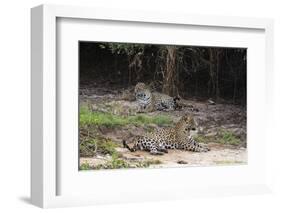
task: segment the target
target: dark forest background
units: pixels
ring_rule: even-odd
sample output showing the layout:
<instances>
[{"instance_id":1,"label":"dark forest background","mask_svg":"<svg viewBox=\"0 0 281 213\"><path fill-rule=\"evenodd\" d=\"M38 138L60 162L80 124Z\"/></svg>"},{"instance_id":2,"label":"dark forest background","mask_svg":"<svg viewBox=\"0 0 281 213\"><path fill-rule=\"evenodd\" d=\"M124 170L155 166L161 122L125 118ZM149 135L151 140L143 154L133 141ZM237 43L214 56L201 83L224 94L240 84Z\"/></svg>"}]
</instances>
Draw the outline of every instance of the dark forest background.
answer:
<instances>
[{"instance_id":1,"label":"dark forest background","mask_svg":"<svg viewBox=\"0 0 281 213\"><path fill-rule=\"evenodd\" d=\"M246 105L246 81L247 59L247 50L243 48L202 47L194 46L180 46L162 45L140 44L110 43L79 42L79 55L80 85L87 84L98 84L106 86L116 86L126 88L134 85L138 82L150 83L154 83L160 91L171 96L179 95L184 98L211 98L217 101L228 101L235 104Z\"/></svg>"}]
</instances>

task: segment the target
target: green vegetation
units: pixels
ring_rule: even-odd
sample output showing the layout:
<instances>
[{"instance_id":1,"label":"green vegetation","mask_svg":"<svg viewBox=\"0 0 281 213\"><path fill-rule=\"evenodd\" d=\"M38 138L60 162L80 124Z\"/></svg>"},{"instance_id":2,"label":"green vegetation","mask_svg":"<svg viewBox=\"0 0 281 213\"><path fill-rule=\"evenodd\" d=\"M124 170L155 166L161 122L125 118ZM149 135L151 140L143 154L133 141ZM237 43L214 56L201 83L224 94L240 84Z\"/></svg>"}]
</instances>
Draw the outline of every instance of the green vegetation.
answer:
<instances>
[{"instance_id":1,"label":"green vegetation","mask_svg":"<svg viewBox=\"0 0 281 213\"><path fill-rule=\"evenodd\" d=\"M213 162L219 165L223 165L236 164L243 164L246 162L234 160L222 160L220 161L215 161Z\"/></svg>"},{"instance_id":2,"label":"green vegetation","mask_svg":"<svg viewBox=\"0 0 281 213\"><path fill-rule=\"evenodd\" d=\"M172 120L168 116L158 115L154 116L140 115L124 116L101 112L91 112L88 107L82 106L80 110L80 156L85 157L91 157L98 153L104 155L108 154L112 156L117 153L115 149L118 145L115 142L108 138L103 137L100 133L99 127L103 127L112 128L119 127L131 124L137 126L142 126L148 129L152 129L151 124L155 124L159 126L169 125L172 124ZM116 163L114 162L108 167L115 167L122 166L122 168L126 168L126 165L121 162L117 161Z\"/></svg>"},{"instance_id":3,"label":"green vegetation","mask_svg":"<svg viewBox=\"0 0 281 213\"><path fill-rule=\"evenodd\" d=\"M116 154L116 150L115 149L117 146L117 144L112 141L113 140L103 138L99 140L98 139L96 143L97 149L98 152L105 155L105 154L109 154L112 155Z\"/></svg>"},{"instance_id":4,"label":"green vegetation","mask_svg":"<svg viewBox=\"0 0 281 213\"><path fill-rule=\"evenodd\" d=\"M93 157L91 156L95 155L96 151L96 141L94 140L84 140L86 141L82 141L79 145L79 149L80 155L82 157Z\"/></svg>"},{"instance_id":5,"label":"green vegetation","mask_svg":"<svg viewBox=\"0 0 281 213\"><path fill-rule=\"evenodd\" d=\"M223 129L219 130L217 134L215 135L210 136L202 135L200 134L194 137L196 141L197 141L200 143L207 143L211 142L223 144L235 145L236 146L240 144L241 142L241 141L233 132L226 130L221 130Z\"/></svg>"},{"instance_id":6,"label":"green vegetation","mask_svg":"<svg viewBox=\"0 0 281 213\"><path fill-rule=\"evenodd\" d=\"M157 159L146 159L148 160L144 160L143 162L140 162L140 166L138 167L145 167L145 168L150 166L151 165L158 165L163 163L159 160Z\"/></svg>"},{"instance_id":7,"label":"green vegetation","mask_svg":"<svg viewBox=\"0 0 281 213\"><path fill-rule=\"evenodd\" d=\"M111 159L104 164L100 164L92 168L96 170L103 169L111 169L130 168L146 168L150 166L151 165L156 165L161 164L163 163L159 160L148 159L146 160L135 162L133 162L127 161L114 154Z\"/></svg>"},{"instance_id":8,"label":"green vegetation","mask_svg":"<svg viewBox=\"0 0 281 213\"><path fill-rule=\"evenodd\" d=\"M116 150L115 149L117 146L118 145L111 140L111 139L99 137L97 137L95 138L83 140L82 141L80 144L80 156L82 156L86 157L95 155L97 153L105 155L107 154L112 155L117 154Z\"/></svg>"},{"instance_id":9,"label":"green vegetation","mask_svg":"<svg viewBox=\"0 0 281 213\"><path fill-rule=\"evenodd\" d=\"M150 116L144 115L140 115L124 116L101 112L91 112L88 108L84 107L81 107L80 112L80 125L84 126L87 125L104 126L113 128L113 127L126 125L131 124L138 126L145 124L155 124L161 126L169 125L172 124L172 120L167 116L163 115Z\"/></svg>"},{"instance_id":10,"label":"green vegetation","mask_svg":"<svg viewBox=\"0 0 281 213\"><path fill-rule=\"evenodd\" d=\"M119 157L117 154L113 154L112 157L112 159L105 164L105 167L108 169L114 169L125 168L129 168L130 166L131 165L124 160L120 158Z\"/></svg>"},{"instance_id":11,"label":"green vegetation","mask_svg":"<svg viewBox=\"0 0 281 213\"><path fill-rule=\"evenodd\" d=\"M89 163L87 162L83 163L80 165L80 170L90 170L91 169Z\"/></svg>"},{"instance_id":12,"label":"green vegetation","mask_svg":"<svg viewBox=\"0 0 281 213\"><path fill-rule=\"evenodd\" d=\"M194 137L194 138L197 142L202 143L214 142L215 140L215 138L213 137L203 135L199 134L195 136Z\"/></svg>"},{"instance_id":13,"label":"green vegetation","mask_svg":"<svg viewBox=\"0 0 281 213\"><path fill-rule=\"evenodd\" d=\"M151 165L157 165L163 163L159 160L156 160L150 159L138 162L128 162L122 159L115 155L112 155L112 159L106 164L105 163L105 168L108 169L113 169L130 168L146 168L150 166Z\"/></svg>"},{"instance_id":14,"label":"green vegetation","mask_svg":"<svg viewBox=\"0 0 281 213\"><path fill-rule=\"evenodd\" d=\"M224 130L223 130L219 133L220 139L219 137L219 142L223 144L238 145L239 145L241 141L240 140L238 137L233 134L233 132Z\"/></svg>"}]
</instances>

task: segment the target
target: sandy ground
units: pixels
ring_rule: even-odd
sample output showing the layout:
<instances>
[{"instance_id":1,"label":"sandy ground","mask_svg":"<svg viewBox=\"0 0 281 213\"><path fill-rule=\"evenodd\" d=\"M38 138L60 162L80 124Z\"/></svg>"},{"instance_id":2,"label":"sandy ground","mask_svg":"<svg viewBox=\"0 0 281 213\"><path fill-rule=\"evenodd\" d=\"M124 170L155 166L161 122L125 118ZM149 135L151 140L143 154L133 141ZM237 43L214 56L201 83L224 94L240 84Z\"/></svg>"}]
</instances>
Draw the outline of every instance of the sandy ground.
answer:
<instances>
[{"instance_id":1,"label":"sandy ground","mask_svg":"<svg viewBox=\"0 0 281 213\"><path fill-rule=\"evenodd\" d=\"M226 165L238 165L247 163L247 150L242 147L238 148L238 149L230 146L220 145L214 143L209 145L211 151L204 153L199 153L177 150L169 150L169 153L163 155L157 156L152 155L147 152L143 151L131 152L126 149L122 148L118 148L118 151L122 153L124 159L129 160L138 160L140 161L149 159L158 160L162 162L161 164L151 165L150 164L149 168L169 168L176 167L199 166L203 166ZM81 164L87 162L90 166L94 166L104 162L107 159L101 158L82 158L81 156L80 161Z\"/></svg>"}]
</instances>

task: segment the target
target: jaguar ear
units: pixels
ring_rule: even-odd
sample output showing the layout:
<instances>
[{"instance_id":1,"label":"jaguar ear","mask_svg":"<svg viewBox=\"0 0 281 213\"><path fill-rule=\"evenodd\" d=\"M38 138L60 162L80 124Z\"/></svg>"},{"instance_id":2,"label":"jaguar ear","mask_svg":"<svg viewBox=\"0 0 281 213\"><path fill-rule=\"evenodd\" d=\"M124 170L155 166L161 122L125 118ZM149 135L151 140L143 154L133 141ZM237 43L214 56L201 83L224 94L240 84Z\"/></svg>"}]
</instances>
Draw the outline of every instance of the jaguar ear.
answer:
<instances>
[{"instance_id":1,"label":"jaguar ear","mask_svg":"<svg viewBox=\"0 0 281 213\"><path fill-rule=\"evenodd\" d=\"M192 116L190 114L186 113L184 116L184 120L187 121L188 121L192 120Z\"/></svg>"}]
</instances>

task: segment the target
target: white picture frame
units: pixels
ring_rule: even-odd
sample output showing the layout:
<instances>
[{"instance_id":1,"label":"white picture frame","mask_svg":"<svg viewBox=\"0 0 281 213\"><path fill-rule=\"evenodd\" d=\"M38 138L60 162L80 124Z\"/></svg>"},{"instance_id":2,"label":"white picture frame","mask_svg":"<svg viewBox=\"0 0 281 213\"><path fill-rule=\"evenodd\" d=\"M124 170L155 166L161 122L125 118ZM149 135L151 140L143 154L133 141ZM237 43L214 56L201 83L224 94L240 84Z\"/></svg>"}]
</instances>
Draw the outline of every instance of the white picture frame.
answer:
<instances>
[{"instance_id":1,"label":"white picture frame","mask_svg":"<svg viewBox=\"0 0 281 213\"><path fill-rule=\"evenodd\" d=\"M136 202L148 200L157 200L174 199L203 196L213 196L236 195L271 192L270 152L269 135L272 130L271 125L273 102L271 92L273 88L273 21L269 19L264 19L233 17L223 17L153 12L145 11L126 11L107 9L66 6L42 5L31 9L31 32L32 76L31 131L31 199L32 203L43 208L64 206L87 205L103 203L130 202ZM98 175L88 172L79 175L83 183L89 183L93 178L110 180L115 174L123 188L119 187L117 192L102 192L102 187L97 188L96 193L86 193L94 189L80 190L77 186L77 180L64 170L65 164L59 162L61 151L70 152L74 150L59 148L57 142L59 133L57 128L58 124L58 105L59 101L58 89L61 83L57 75L58 64L57 57L58 43L57 39L58 33L58 22L61 18L69 20L99 20L101 25L106 21L118 23L117 27L123 23L140 23L144 26L151 24L160 28L164 26L167 32L175 27L194 26L211 29L222 29L231 32L235 30L245 30L261 32L262 36L256 42L262 42L262 52L259 56L261 60L256 63L261 63L262 68L254 67L253 61L250 68L260 69L260 73L256 80L249 80L251 86L248 101L250 105L250 118L254 119L247 123L249 129L257 132L257 139L260 143L260 148L256 149L251 146L253 153L248 166L243 167L205 168L158 169L144 170L140 169L123 171L104 171ZM149 191L142 185L134 191L122 183L125 176L129 179L143 179L169 177L172 181L184 180L186 174L198 180L193 186L187 184L183 186L168 184L162 190L160 186L161 182ZM235 182L232 178L225 182L212 184L199 185L199 181L203 180L208 172L217 172L221 175L226 174L236 174L245 178ZM255 88L262 94L259 103L255 110L251 107L259 101L252 96ZM254 118L257 114L262 114L261 119L266 125L266 131L258 124ZM59 188L62 183L68 188L72 186L68 193L61 193ZM258 162L254 162L260 154L261 166L257 166ZM261 174L255 181L250 179L256 174ZM266 132L262 138L258 136L261 131ZM69 179L60 176L66 176L70 175ZM71 191L79 191L79 193L71 193ZM166 42L159 38L160 43ZM157 37L153 42L158 42ZM245 177L249 174L249 180ZM251 169L251 165L256 168ZM61 174L62 170L66 174ZM257 84L261 82L262 86ZM263 146L267 148L263 150Z\"/></svg>"}]
</instances>

